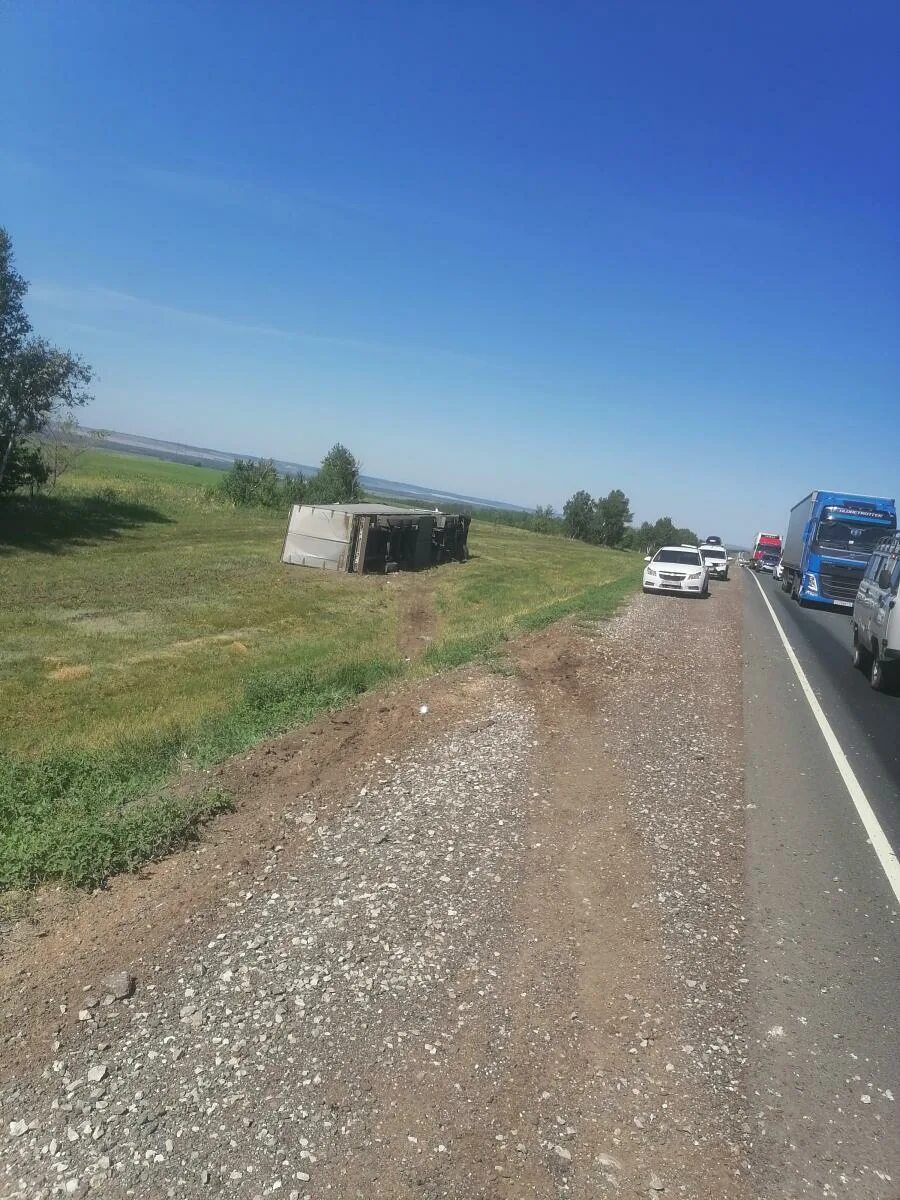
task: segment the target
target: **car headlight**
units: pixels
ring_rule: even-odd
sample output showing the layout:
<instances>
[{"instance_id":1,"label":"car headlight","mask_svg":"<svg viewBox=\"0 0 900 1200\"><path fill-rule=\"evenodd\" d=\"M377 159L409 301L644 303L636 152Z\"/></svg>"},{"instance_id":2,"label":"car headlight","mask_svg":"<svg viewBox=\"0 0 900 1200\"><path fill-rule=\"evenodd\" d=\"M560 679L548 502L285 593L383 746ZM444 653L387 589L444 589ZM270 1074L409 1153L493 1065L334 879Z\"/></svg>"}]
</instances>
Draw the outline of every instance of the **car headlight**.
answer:
<instances>
[{"instance_id":1,"label":"car headlight","mask_svg":"<svg viewBox=\"0 0 900 1200\"><path fill-rule=\"evenodd\" d=\"M701 578L702 573L701 571L697 571L689 574L685 577L689 580L693 580Z\"/></svg>"},{"instance_id":2,"label":"car headlight","mask_svg":"<svg viewBox=\"0 0 900 1200\"><path fill-rule=\"evenodd\" d=\"M649 566L645 568L645 575L653 577L657 577L657 571Z\"/></svg>"}]
</instances>

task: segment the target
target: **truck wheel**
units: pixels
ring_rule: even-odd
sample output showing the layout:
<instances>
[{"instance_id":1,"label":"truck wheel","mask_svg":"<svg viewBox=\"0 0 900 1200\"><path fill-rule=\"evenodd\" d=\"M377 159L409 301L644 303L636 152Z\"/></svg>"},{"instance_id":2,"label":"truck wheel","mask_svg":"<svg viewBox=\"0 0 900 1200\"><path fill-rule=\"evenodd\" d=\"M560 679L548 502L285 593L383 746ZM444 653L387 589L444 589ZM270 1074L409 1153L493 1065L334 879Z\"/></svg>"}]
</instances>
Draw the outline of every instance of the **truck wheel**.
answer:
<instances>
[{"instance_id":1,"label":"truck wheel","mask_svg":"<svg viewBox=\"0 0 900 1200\"><path fill-rule=\"evenodd\" d=\"M780 582L782 592L787 593L791 591L791 577L786 573L784 573Z\"/></svg>"}]
</instances>

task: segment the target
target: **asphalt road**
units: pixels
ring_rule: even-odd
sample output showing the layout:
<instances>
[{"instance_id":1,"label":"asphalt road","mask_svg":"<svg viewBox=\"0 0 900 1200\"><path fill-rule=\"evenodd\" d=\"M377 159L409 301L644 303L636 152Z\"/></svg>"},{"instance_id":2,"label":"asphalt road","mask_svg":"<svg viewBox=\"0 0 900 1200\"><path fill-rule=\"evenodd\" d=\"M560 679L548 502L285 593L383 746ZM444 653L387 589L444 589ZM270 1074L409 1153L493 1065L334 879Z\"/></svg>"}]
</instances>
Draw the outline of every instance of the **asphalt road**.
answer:
<instances>
[{"instance_id":1,"label":"asphalt road","mask_svg":"<svg viewBox=\"0 0 900 1200\"><path fill-rule=\"evenodd\" d=\"M872 847L753 578L742 571L739 585L744 589L744 719L748 815L747 916L748 974L752 987L750 1087L756 1160L763 1200L813 1195L896 1200L900 1195L900 1056L897 993L900 982L900 926L896 896ZM848 616L800 608L766 575L760 581L893 849L900 843L900 696L875 694L851 665Z\"/></svg>"}]
</instances>

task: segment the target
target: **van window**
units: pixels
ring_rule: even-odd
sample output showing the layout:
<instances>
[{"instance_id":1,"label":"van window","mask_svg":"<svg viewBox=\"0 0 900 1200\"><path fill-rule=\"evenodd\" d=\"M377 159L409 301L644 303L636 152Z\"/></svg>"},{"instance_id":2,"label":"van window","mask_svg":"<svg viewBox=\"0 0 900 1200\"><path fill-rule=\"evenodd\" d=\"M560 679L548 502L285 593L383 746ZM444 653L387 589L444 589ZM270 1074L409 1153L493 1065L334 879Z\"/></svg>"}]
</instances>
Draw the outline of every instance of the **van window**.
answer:
<instances>
[{"instance_id":1,"label":"van window","mask_svg":"<svg viewBox=\"0 0 900 1200\"><path fill-rule=\"evenodd\" d=\"M869 581L877 579L881 569L881 565L884 561L882 555L875 553L870 558L864 577Z\"/></svg>"}]
</instances>

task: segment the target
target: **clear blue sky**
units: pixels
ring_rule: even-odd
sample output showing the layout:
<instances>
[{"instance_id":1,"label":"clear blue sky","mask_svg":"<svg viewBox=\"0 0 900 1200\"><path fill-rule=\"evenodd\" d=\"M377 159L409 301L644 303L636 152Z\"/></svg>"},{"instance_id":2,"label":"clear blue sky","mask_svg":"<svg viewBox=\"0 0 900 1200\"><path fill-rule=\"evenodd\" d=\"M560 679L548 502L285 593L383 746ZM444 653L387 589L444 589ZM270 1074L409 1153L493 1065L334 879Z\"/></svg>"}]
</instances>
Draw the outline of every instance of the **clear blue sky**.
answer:
<instances>
[{"instance_id":1,"label":"clear blue sky","mask_svg":"<svg viewBox=\"0 0 900 1200\"><path fill-rule=\"evenodd\" d=\"M100 376L86 423L239 451L314 462L338 438L358 453L366 472L529 504L563 501L573 490L624 487L639 519L661 515L745 543L759 527L783 528L788 506L813 486L900 493L896 446L900 400L900 260L898 234L900 4L625 1L610 3L276 3L7 0L0 8L0 221L12 232L20 268L32 282L29 308L39 331L85 354Z\"/></svg>"}]
</instances>

